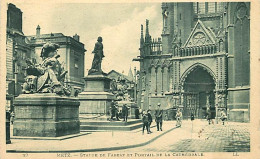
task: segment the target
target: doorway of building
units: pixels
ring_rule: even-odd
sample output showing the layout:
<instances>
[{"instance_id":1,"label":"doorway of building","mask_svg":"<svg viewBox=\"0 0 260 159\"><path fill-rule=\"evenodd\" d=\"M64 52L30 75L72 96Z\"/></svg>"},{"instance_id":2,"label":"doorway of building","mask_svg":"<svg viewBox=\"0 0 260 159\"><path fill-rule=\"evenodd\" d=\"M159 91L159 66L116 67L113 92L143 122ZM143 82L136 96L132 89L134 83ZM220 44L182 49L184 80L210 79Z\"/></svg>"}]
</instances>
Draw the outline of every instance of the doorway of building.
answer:
<instances>
[{"instance_id":1,"label":"doorway of building","mask_svg":"<svg viewBox=\"0 0 260 159\"><path fill-rule=\"evenodd\" d=\"M185 79L183 89L184 89L183 104L183 117L187 119L188 118L190 118L191 113L193 113L195 117L201 119L206 118L206 111L207 107L209 107L211 111L211 115L214 119L215 115L215 97L214 93L215 83L213 77L201 66L197 66L196 68L191 71Z\"/></svg>"}]
</instances>

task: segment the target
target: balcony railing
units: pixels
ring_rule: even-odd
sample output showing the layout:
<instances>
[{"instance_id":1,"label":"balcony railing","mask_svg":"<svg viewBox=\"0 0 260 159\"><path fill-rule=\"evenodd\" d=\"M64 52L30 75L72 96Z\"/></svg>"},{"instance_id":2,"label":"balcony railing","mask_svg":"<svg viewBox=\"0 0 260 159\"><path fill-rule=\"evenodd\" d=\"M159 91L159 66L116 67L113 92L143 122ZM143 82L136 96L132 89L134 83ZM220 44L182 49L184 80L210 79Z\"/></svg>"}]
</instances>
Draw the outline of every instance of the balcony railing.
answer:
<instances>
[{"instance_id":1,"label":"balcony railing","mask_svg":"<svg viewBox=\"0 0 260 159\"><path fill-rule=\"evenodd\" d=\"M150 45L151 55L161 55L162 53L162 43L160 38L156 39L153 39Z\"/></svg>"},{"instance_id":2,"label":"balcony railing","mask_svg":"<svg viewBox=\"0 0 260 159\"><path fill-rule=\"evenodd\" d=\"M210 54L215 54L217 52L217 48L215 44L213 44L211 45L196 46L192 47L179 48L175 48L174 52L174 56L182 57L191 56L201 55Z\"/></svg>"}]
</instances>

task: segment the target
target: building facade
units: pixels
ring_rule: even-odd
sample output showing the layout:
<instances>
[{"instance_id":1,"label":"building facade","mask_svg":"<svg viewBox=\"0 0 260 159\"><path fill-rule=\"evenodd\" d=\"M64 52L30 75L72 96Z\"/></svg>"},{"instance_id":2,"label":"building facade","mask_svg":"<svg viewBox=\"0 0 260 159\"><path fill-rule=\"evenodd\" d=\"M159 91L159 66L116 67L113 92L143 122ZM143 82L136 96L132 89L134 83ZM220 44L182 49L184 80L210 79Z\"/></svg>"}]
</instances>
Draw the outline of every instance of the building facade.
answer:
<instances>
[{"instance_id":1,"label":"building facade","mask_svg":"<svg viewBox=\"0 0 260 159\"><path fill-rule=\"evenodd\" d=\"M26 62L28 59L34 63L41 63L40 53L42 47L45 43L50 42L56 43L60 45L60 48L58 52L60 56L59 60L68 72L65 79L65 83L72 86L72 95L76 94L82 91L84 87L84 80L82 79L84 76L84 65L85 51L84 44L80 42L80 38L77 34L72 37L68 36L64 36L62 33L46 34L40 34L40 25L36 29L36 35L30 36L25 36L22 29L23 27L23 22L22 11L13 4L9 2L8 6L7 15L6 43L6 105L7 109L12 109L12 102L15 97L22 93L22 86L25 80L27 63Z\"/></svg>"},{"instance_id":2,"label":"building facade","mask_svg":"<svg viewBox=\"0 0 260 159\"><path fill-rule=\"evenodd\" d=\"M146 21L146 26L145 33L143 33L143 25L141 25L140 54L135 60L140 62L140 73L138 95L138 104L144 109L155 109L158 102L161 103L162 107L166 112L180 107L183 111L184 118L189 118L192 112L198 118L205 118L206 110L210 109L214 117L219 117L220 110L226 110L230 120L249 122L250 103L249 99L250 87L250 3L236 2L190 2L188 3L162 3L162 12L163 28L161 38L156 39L152 39L149 32L149 20Z\"/></svg>"},{"instance_id":3,"label":"building facade","mask_svg":"<svg viewBox=\"0 0 260 159\"><path fill-rule=\"evenodd\" d=\"M9 5L8 3L7 18L6 41L6 91L7 105L7 109L11 109L12 102L13 98L17 96L21 93L22 89L22 84L24 83L24 79L26 75L26 73L25 69L27 65L26 63L26 59L32 59L33 54L33 50L30 45L29 42L28 38L24 35L22 28L22 11L14 5L10 3Z\"/></svg>"}]
</instances>

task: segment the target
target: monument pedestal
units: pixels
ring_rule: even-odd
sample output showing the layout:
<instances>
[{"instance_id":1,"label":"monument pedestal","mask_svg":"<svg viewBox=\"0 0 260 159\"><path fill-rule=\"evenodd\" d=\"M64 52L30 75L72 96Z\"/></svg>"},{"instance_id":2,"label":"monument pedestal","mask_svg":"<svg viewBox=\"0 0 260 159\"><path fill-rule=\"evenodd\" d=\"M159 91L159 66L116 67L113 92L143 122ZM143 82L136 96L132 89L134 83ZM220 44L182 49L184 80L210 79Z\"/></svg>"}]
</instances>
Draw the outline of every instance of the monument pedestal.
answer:
<instances>
[{"instance_id":1,"label":"monument pedestal","mask_svg":"<svg viewBox=\"0 0 260 159\"><path fill-rule=\"evenodd\" d=\"M79 94L80 106L79 113L82 114L102 114L106 115L109 114L110 109L112 102L115 98L113 94L109 93L110 87L110 83L111 79L102 74L98 75L88 75L88 76L84 78L85 82L85 87L84 92L83 92Z\"/></svg>"},{"instance_id":2,"label":"monument pedestal","mask_svg":"<svg viewBox=\"0 0 260 159\"><path fill-rule=\"evenodd\" d=\"M14 102L15 117L13 129L13 135L16 136L42 137L57 137L67 135L75 134L80 132L79 109L79 103L78 99L69 97L62 97L58 95L51 93L44 93L46 94L40 93L42 94L23 94L17 97Z\"/></svg>"}]
</instances>

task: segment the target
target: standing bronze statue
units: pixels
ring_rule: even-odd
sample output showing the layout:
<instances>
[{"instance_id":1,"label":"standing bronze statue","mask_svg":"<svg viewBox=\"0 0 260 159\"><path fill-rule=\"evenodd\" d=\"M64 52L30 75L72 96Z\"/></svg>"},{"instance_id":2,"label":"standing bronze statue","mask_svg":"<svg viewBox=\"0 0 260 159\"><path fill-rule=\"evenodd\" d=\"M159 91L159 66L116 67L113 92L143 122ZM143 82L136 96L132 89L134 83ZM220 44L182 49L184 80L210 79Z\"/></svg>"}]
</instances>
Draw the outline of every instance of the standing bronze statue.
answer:
<instances>
[{"instance_id":1,"label":"standing bronze statue","mask_svg":"<svg viewBox=\"0 0 260 159\"><path fill-rule=\"evenodd\" d=\"M102 74L101 63L104 56L103 51L102 37L98 37L96 44L95 42L95 47L93 51L91 52L94 53L94 58L92 64L92 66L88 73L89 75L92 74Z\"/></svg>"}]
</instances>

